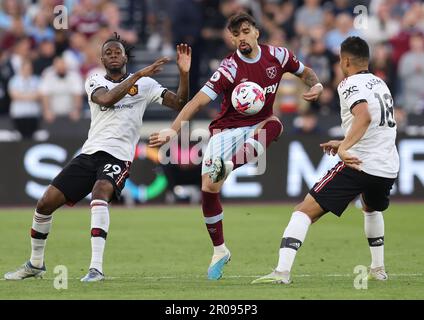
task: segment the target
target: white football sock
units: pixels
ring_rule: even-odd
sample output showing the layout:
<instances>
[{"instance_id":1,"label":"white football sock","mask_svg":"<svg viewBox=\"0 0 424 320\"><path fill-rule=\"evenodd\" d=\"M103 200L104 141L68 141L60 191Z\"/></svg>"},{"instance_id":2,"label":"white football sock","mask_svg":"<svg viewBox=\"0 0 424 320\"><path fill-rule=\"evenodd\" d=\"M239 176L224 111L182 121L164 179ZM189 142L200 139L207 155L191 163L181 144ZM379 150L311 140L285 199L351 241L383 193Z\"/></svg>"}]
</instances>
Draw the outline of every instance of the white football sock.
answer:
<instances>
[{"instance_id":1,"label":"white football sock","mask_svg":"<svg viewBox=\"0 0 424 320\"><path fill-rule=\"evenodd\" d=\"M92 253L90 267L88 268L94 268L103 273L102 264L103 266L103 257L106 240L107 233L109 229L110 222L108 206L108 202L101 200L93 200L90 205L91 205L91 228L92 232L91 241ZM103 231L102 235L97 235L93 236L93 229L99 229Z\"/></svg>"},{"instance_id":2,"label":"white football sock","mask_svg":"<svg viewBox=\"0 0 424 320\"><path fill-rule=\"evenodd\" d=\"M384 220L382 212L377 211L371 212L364 212L364 226L365 234L367 238L369 243L372 261L371 264L371 268L381 267L384 266Z\"/></svg>"},{"instance_id":3,"label":"white football sock","mask_svg":"<svg viewBox=\"0 0 424 320\"><path fill-rule=\"evenodd\" d=\"M290 272L297 252L304 240L309 227L311 223L309 216L302 212L297 211L293 213L291 218L283 234L283 238L279 252L279 258L278 265L276 271L282 272L286 271Z\"/></svg>"},{"instance_id":4,"label":"white football sock","mask_svg":"<svg viewBox=\"0 0 424 320\"><path fill-rule=\"evenodd\" d=\"M45 215L39 214L36 210L33 217L32 229L31 233L31 248L32 246L30 262L34 267L41 268L44 262L44 253L47 239L47 235L49 234L51 228L52 220L52 215ZM34 231L39 234L35 235ZM39 237L45 238L41 240ZM37 238L33 237L36 236Z\"/></svg>"},{"instance_id":5,"label":"white football sock","mask_svg":"<svg viewBox=\"0 0 424 320\"><path fill-rule=\"evenodd\" d=\"M218 246L214 246L214 255L218 255L225 254L229 251L225 245L225 243L222 244Z\"/></svg>"}]
</instances>

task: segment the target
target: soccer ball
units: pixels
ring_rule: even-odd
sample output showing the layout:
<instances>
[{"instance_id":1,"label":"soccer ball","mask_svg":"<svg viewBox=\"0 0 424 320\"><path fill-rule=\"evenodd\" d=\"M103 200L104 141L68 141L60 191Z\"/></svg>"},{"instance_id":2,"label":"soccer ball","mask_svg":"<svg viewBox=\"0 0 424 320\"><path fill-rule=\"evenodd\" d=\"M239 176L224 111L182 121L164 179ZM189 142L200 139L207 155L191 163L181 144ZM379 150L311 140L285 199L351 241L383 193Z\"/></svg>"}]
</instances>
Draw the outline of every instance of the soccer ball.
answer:
<instances>
[{"instance_id":1,"label":"soccer ball","mask_svg":"<svg viewBox=\"0 0 424 320\"><path fill-rule=\"evenodd\" d=\"M253 82L248 81L238 84L233 90L231 98L233 107L239 112L245 115L252 115L257 113L261 110L264 105L265 101L265 95L263 89L258 84Z\"/></svg>"}]
</instances>

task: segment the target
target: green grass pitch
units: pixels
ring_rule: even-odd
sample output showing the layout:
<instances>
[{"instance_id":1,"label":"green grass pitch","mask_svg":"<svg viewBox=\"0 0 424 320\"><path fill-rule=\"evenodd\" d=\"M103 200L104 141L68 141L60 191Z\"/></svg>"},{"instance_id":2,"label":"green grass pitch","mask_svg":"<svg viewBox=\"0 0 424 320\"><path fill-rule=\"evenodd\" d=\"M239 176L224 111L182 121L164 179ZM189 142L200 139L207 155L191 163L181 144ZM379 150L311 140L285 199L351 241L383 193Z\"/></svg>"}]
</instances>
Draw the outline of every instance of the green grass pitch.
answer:
<instances>
[{"instance_id":1,"label":"green grass pitch","mask_svg":"<svg viewBox=\"0 0 424 320\"><path fill-rule=\"evenodd\" d=\"M354 207L350 207L340 219L330 214L311 227L305 242L298 254L292 273L293 285L250 285L251 281L256 277L270 272L276 264L281 235L290 217L293 207L284 205L255 205L243 206L226 204L224 226L226 242L232 253L232 261L225 267L223 279L216 281L207 281L206 272L212 253L209 237L203 222L200 206L188 207L156 207L150 206L128 209L117 207L111 207L111 223L105 254L104 269L107 279L100 283L81 283L78 279L86 273L90 258L89 209L83 207L59 210L54 216L52 230L47 243L46 254L47 273L44 279L29 279L18 282L0 280L0 299L248 299L424 299L424 256L423 246L424 204L393 204L385 215L385 246L386 266L390 279L386 282L369 281L367 290L356 290L353 285L356 275L353 271L356 265L370 265L369 249L364 235L362 213ZM29 232L33 209L0 209L0 276L20 265L30 256ZM68 289L56 290L53 285L55 276L54 267L62 264L68 268Z\"/></svg>"}]
</instances>

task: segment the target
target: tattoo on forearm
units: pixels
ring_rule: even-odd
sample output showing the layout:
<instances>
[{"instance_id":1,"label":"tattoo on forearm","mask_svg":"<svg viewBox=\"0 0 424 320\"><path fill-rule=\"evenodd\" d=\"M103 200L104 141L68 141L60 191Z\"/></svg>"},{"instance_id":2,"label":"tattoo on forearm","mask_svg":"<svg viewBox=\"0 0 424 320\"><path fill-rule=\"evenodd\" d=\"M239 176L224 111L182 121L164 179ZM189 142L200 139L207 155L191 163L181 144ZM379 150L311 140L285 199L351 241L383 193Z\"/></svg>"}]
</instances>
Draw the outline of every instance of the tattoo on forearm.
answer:
<instances>
[{"instance_id":1,"label":"tattoo on forearm","mask_svg":"<svg viewBox=\"0 0 424 320\"><path fill-rule=\"evenodd\" d=\"M319 80L317 76L313 70L308 68L309 69L305 69L305 73L302 78L305 84L309 86L310 87L314 86L315 84L319 83Z\"/></svg>"}]
</instances>

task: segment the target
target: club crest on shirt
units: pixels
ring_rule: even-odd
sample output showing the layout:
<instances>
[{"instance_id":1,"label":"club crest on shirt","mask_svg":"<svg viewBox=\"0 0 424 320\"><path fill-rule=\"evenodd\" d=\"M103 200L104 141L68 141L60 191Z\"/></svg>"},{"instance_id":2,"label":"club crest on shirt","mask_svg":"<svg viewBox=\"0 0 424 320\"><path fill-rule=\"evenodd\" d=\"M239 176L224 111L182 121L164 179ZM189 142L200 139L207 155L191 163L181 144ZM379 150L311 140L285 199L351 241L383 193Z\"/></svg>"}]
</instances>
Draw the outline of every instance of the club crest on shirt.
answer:
<instances>
[{"instance_id":1,"label":"club crest on shirt","mask_svg":"<svg viewBox=\"0 0 424 320\"><path fill-rule=\"evenodd\" d=\"M132 96L136 95L137 93L138 95L138 85L137 84L133 85L128 91L128 94Z\"/></svg>"},{"instance_id":2,"label":"club crest on shirt","mask_svg":"<svg viewBox=\"0 0 424 320\"><path fill-rule=\"evenodd\" d=\"M270 79L274 79L276 77L277 73L277 68L274 66L270 67L269 66L266 70L267 75Z\"/></svg>"},{"instance_id":3,"label":"club crest on shirt","mask_svg":"<svg viewBox=\"0 0 424 320\"><path fill-rule=\"evenodd\" d=\"M218 71L216 71L212 76L210 79L212 82L216 82L217 81L220 79L220 72Z\"/></svg>"}]
</instances>

